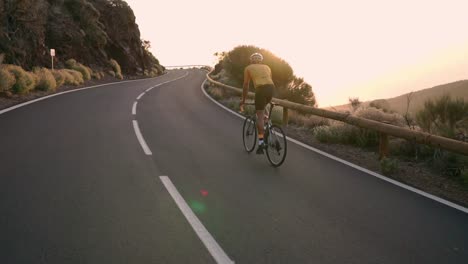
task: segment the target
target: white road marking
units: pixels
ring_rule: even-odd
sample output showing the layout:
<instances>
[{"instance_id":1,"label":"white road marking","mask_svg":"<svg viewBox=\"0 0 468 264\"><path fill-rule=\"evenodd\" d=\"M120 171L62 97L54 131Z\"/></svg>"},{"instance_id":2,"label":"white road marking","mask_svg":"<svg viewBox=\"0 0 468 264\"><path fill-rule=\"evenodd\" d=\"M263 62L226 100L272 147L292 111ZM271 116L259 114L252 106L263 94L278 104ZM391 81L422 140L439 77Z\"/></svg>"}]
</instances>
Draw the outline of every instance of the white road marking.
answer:
<instances>
[{"instance_id":1,"label":"white road marking","mask_svg":"<svg viewBox=\"0 0 468 264\"><path fill-rule=\"evenodd\" d=\"M160 176L160 179L170 194L185 217L191 226L217 263L224 264L231 263L235 263L227 255L204 226L203 225L190 208L171 181L167 176Z\"/></svg>"},{"instance_id":2,"label":"white road marking","mask_svg":"<svg viewBox=\"0 0 468 264\"><path fill-rule=\"evenodd\" d=\"M136 82L145 81L161 77L162 75L157 77L153 78L146 79L132 80L116 82L98 85L87 87L62 92L42 97L29 101L20 104L1 110L0 111L0 115L5 113L16 109L30 104L44 100L61 95L69 93L72 93L89 89L106 86L117 84L133 82Z\"/></svg>"},{"instance_id":3,"label":"white road marking","mask_svg":"<svg viewBox=\"0 0 468 264\"><path fill-rule=\"evenodd\" d=\"M136 115L136 110L138 102L139 101L135 101L132 108L132 115Z\"/></svg>"},{"instance_id":4,"label":"white road marking","mask_svg":"<svg viewBox=\"0 0 468 264\"><path fill-rule=\"evenodd\" d=\"M417 189L408 185L402 183L391 179L377 173L364 168L352 163L320 150L306 144L290 137L286 137L288 141L292 142L300 146L312 151L344 164L373 176L390 183L428 198L468 214L468 208L461 206L441 198ZM245 117L221 104L211 97L207 93L203 87L207 80L202 83L201 89L205 96L219 106L225 110L241 118L241 119L245 119Z\"/></svg>"},{"instance_id":5,"label":"white road marking","mask_svg":"<svg viewBox=\"0 0 468 264\"><path fill-rule=\"evenodd\" d=\"M145 94L145 92L143 92L143 93L139 95L136 99L136 100L140 100Z\"/></svg>"},{"instance_id":6,"label":"white road marking","mask_svg":"<svg viewBox=\"0 0 468 264\"><path fill-rule=\"evenodd\" d=\"M140 130L138 124L137 120L133 120L133 124L136 136L142 147L146 155L152 155L152 153L150 149L146 143ZM173 80L167 81L154 86L147 89L146 91L149 91L155 88L164 84L178 80L188 76L188 71L185 75L180 77ZM134 102L132 109L132 115L136 115L136 111L138 100L139 100L147 93L145 92L141 93L136 99L137 101Z\"/></svg>"},{"instance_id":7,"label":"white road marking","mask_svg":"<svg viewBox=\"0 0 468 264\"><path fill-rule=\"evenodd\" d=\"M140 129L136 120L133 120L133 125L135 132L136 135L139 142L142 147L145 154L148 155L152 155L152 153L145 141L141 133Z\"/></svg>"}]
</instances>

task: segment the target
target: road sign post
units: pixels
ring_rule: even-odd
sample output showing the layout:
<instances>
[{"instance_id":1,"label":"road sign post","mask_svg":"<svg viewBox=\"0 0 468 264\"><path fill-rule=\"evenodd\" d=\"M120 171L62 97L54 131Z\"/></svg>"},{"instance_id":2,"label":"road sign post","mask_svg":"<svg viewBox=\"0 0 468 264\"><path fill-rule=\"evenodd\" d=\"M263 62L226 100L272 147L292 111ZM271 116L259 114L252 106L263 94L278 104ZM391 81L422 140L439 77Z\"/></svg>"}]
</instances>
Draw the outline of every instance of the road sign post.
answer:
<instances>
[{"instance_id":1,"label":"road sign post","mask_svg":"<svg viewBox=\"0 0 468 264\"><path fill-rule=\"evenodd\" d=\"M52 65L51 69L54 70L54 61L55 53L55 49L50 49L50 53L51 57Z\"/></svg>"}]
</instances>

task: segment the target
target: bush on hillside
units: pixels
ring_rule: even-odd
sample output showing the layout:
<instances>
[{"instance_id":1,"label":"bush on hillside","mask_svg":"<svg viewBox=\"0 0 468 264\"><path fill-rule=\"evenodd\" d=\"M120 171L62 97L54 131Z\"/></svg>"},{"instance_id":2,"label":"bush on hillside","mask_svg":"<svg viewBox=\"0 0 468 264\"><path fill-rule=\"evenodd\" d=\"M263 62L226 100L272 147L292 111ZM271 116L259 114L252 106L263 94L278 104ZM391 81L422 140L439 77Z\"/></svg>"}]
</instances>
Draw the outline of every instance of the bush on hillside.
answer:
<instances>
[{"instance_id":1,"label":"bush on hillside","mask_svg":"<svg viewBox=\"0 0 468 264\"><path fill-rule=\"evenodd\" d=\"M320 126L313 129L313 134L320 142L325 143L345 144L354 145L360 147L373 147L378 146L379 142L379 136L377 132L371 130L359 128L351 125L339 122L335 122L329 126Z\"/></svg>"},{"instance_id":2,"label":"bush on hillside","mask_svg":"<svg viewBox=\"0 0 468 264\"><path fill-rule=\"evenodd\" d=\"M67 78L69 78L66 82L67 84L76 85L74 86L80 85L84 83L84 79L82 73L78 71L69 69L64 69L65 72L68 73ZM70 77L71 75L71 79ZM68 80L68 84L67 82Z\"/></svg>"},{"instance_id":3,"label":"bush on hillside","mask_svg":"<svg viewBox=\"0 0 468 264\"><path fill-rule=\"evenodd\" d=\"M424 108L417 113L416 118L417 123L424 131L446 137L454 138L456 134L457 123L468 118L468 102L465 102L463 98L452 99L448 94L435 100L429 100L424 103Z\"/></svg>"},{"instance_id":4,"label":"bush on hillside","mask_svg":"<svg viewBox=\"0 0 468 264\"><path fill-rule=\"evenodd\" d=\"M119 64L116 60L112 59L109 62L113 70L115 77L119 79L123 79L121 68Z\"/></svg>"},{"instance_id":5,"label":"bush on hillside","mask_svg":"<svg viewBox=\"0 0 468 264\"><path fill-rule=\"evenodd\" d=\"M1 68L0 69L0 93L6 93L11 92L11 90L13 86L16 82L15 76L8 71L8 70Z\"/></svg>"},{"instance_id":6,"label":"bush on hillside","mask_svg":"<svg viewBox=\"0 0 468 264\"><path fill-rule=\"evenodd\" d=\"M35 86L35 76L29 72L26 71L19 66L13 65L4 65L3 68L12 74L15 78L15 83L12 87L12 91L17 94L24 94L28 92L34 88Z\"/></svg>"},{"instance_id":7,"label":"bush on hillside","mask_svg":"<svg viewBox=\"0 0 468 264\"><path fill-rule=\"evenodd\" d=\"M82 75L83 80L86 81L91 79L92 71L89 67L85 66L82 64L73 59L68 59L65 64L68 69L71 69L80 72Z\"/></svg>"},{"instance_id":8,"label":"bush on hillside","mask_svg":"<svg viewBox=\"0 0 468 264\"><path fill-rule=\"evenodd\" d=\"M405 122L404 117L397 113L386 113L382 110L372 107L369 107L365 108L360 108L353 114L359 117L372 120L390 124L397 126L403 127L405 126Z\"/></svg>"},{"instance_id":9,"label":"bush on hillside","mask_svg":"<svg viewBox=\"0 0 468 264\"><path fill-rule=\"evenodd\" d=\"M388 101L384 99L377 99L379 100L375 100L371 102L370 102L369 106L372 107L379 109L381 109L383 112L388 113L386 112L391 112L390 105Z\"/></svg>"},{"instance_id":10,"label":"bush on hillside","mask_svg":"<svg viewBox=\"0 0 468 264\"><path fill-rule=\"evenodd\" d=\"M57 83L54 76L49 69L43 68L37 70L35 70L34 73L36 76L36 85L35 89L42 91L48 91L55 90L57 87Z\"/></svg>"},{"instance_id":11,"label":"bush on hillside","mask_svg":"<svg viewBox=\"0 0 468 264\"><path fill-rule=\"evenodd\" d=\"M65 84L66 79L66 75L65 77L64 74L62 70L53 70L51 72L56 82L57 88Z\"/></svg>"},{"instance_id":12,"label":"bush on hillside","mask_svg":"<svg viewBox=\"0 0 468 264\"><path fill-rule=\"evenodd\" d=\"M299 113L293 110L289 110L289 122L298 126L306 127L311 129L320 126L328 126L330 123L328 119L313 115L307 115Z\"/></svg>"}]
</instances>

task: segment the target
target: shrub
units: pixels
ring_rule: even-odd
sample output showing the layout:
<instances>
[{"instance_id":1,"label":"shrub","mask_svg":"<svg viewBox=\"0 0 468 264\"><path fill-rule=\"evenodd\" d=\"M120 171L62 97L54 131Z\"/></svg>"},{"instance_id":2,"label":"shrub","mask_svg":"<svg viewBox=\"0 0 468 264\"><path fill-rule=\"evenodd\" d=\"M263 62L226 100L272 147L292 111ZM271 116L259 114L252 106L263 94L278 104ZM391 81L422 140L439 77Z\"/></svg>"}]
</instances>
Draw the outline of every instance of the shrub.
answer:
<instances>
[{"instance_id":1,"label":"shrub","mask_svg":"<svg viewBox=\"0 0 468 264\"><path fill-rule=\"evenodd\" d=\"M386 176L390 176L394 174L398 171L398 161L394 159L389 158L385 158L380 161L380 166L382 174Z\"/></svg>"},{"instance_id":2,"label":"shrub","mask_svg":"<svg viewBox=\"0 0 468 264\"><path fill-rule=\"evenodd\" d=\"M212 86L208 88L207 91L214 99L219 101L220 100L224 98L224 93L223 89L215 86Z\"/></svg>"},{"instance_id":3,"label":"shrub","mask_svg":"<svg viewBox=\"0 0 468 264\"><path fill-rule=\"evenodd\" d=\"M361 147L373 147L379 145L379 137L377 132L365 129L358 128L354 126L346 124L340 123L334 123L329 126L321 126L314 128L313 133L316 138L321 142L326 143L335 143L355 145Z\"/></svg>"},{"instance_id":4,"label":"shrub","mask_svg":"<svg viewBox=\"0 0 468 264\"><path fill-rule=\"evenodd\" d=\"M79 85L84 83L84 81L83 76L81 72L75 70L65 69L64 71L69 74L72 78L67 80L70 82L67 84L75 85Z\"/></svg>"},{"instance_id":5,"label":"shrub","mask_svg":"<svg viewBox=\"0 0 468 264\"><path fill-rule=\"evenodd\" d=\"M37 83L35 88L38 90L45 91L55 90L57 87L57 83L51 71L45 68L41 68L41 69L35 71L34 73L36 76Z\"/></svg>"},{"instance_id":6,"label":"shrub","mask_svg":"<svg viewBox=\"0 0 468 264\"><path fill-rule=\"evenodd\" d=\"M325 126L329 125L329 123L328 119L313 115L309 115L301 114L293 110L289 110L289 122L298 126L302 126L308 128L314 128L320 126Z\"/></svg>"},{"instance_id":7,"label":"shrub","mask_svg":"<svg viewBox=\"0 0 468 264\"><path fill-rule=\"evenodd\" d=\"M66 79L66 77L62 70L54 70L53 69L52 74L56 82L57 88L61 86L65 83Z\"/></svg>"},{"instance_id":8,"label":"shrub","mask_svg":"<svg viewBox=\"0 0 468 264\"><path fill-rule=\"evenodd\" d=\"M110 76L115 78L116 76L115 72L111 70L109 71L108 72L108 73Z\"/></svg>"},{"instance_id":9,"label":"shrub","mask_svg":"<svg viewBox=\"0 0 468 264\"><path fill-rule=\"evenodd\" d=\"M10 92L13 86L16 82L15 76L5 69L1 68L0 69L0 92Z\"/></svg>"},{"instance_id":10,"label":"shrub","mask_svg":"<svg viewBox=\"0 0 468 264\"><path fill-rule=\"evenodd\" d=\"M405 121L404 117L397 113L385 113L383 110L372 107L369 107L365 108L360 108L353 114L359 117L368 119L381 122L388 123L397 126L404 127L405 125Z\"/></svg>"},{"instance_id":11,"label":"shrub","mask_svg":"<svg viewBox=\"0 0 468 264\"><path fill-rule=\"evenodd\" d=\"M17 94L24 94L28 92L34 88L35 84L35 76L32 74L24 70L19 66L13 65L6 65L5 64L4 69L10 72L15 77L16 81L14 85L12 87L12 91Z\"/></svg>"},{"instance_id":12,"label":"shrub","mask_svg":"<svg viewBox=\"0 0 468 264\"><path fill-rule=\"evenodd\" d=\"M119 64L116 60L112 59L109 62L115 74L115 78L116 77L119 79L123 79L121 68Z\"/></svg>"},{"instance_id":13,"label":"shrub","mask_svg":"<svg viewBox=\"0 0 468 264\"><path fill-rule=\"evenodd\" d=\"M92 73L92 77L97 80L102 80L100 79L104 78L105 74L101 71L95 71Z\"/></svg>"},{"instance_id":14,"label":"shrub","mask_svg":"<svg viewBox=\"0 0 468 264\"><path fill-rule=\"evenodd\" d=\"M82 64L73 59L68 59L65 64L68 69L71 69L80 72L82 75L83 80L85 80L86 81L91 79L92 71L89 67L85 66Z\"/></svg>"},{"instance_id":15,"label":"shrub","mask_svg":"<svg viewBox=\"0 0 468 264\"><path fill-rule=\"evenodd\" d=\"M417 122L422 129L427 132L436 134L447 137L454 138L456 133L456 126L458 122L468 117L468 102L465 102L463 98L452 99L449 95L445 95L433 101L429 100L424 103L424 109L423 109L417 113L416 118Z\"/></svg>"}]
</instances>

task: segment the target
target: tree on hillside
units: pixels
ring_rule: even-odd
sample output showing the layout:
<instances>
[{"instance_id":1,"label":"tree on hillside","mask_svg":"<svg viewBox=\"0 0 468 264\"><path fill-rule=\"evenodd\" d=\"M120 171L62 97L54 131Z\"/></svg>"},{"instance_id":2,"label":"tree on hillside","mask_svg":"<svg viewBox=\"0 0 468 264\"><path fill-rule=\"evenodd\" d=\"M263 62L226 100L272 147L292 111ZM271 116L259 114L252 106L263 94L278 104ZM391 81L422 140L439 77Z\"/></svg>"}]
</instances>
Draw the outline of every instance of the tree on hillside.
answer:
<instances>
[{"instance_id":1,"label":"tree on hillside","mask_svg":"<svg viewBox=\"0 0 468 264\"><path fill-rule=\"evenodd\" d=\"M215 74L219 73L223 68L238 86L242 86L243 80L244 68L250 64L250 55L257 52L261 53L263 55L264 59L263 63L267 65L271 68L274 82L277 88L277 92L275 96L280 98L289 100L293 102L315 106L317 105L315 97L312 90L312 86L307 83L301 78L294 76L293 70L289 64L269 51L258 47L242 45L244 46L239 46L228 52L215 53L214 55L218 57L220 61L215 68Z\"/></svg>"},{"instance_id":2,"label":"tree on hillside","mask_svg":"<svg viewBox=\"0 0 468 264\"><path fill-rule=\"evenodd\" d=\"M285 89L286 94L282 96L279 96L290 101L310 106L317 107L317 103L315 97L315 96L312 90L312 86L304 81L303 78L300 78L294 77L294 79L288 86L286 90Z\"/></svg>"},{"instance_id":3,"label":"tree on hillside","mask_svg":"<svg viewBox=\"0 0 468 264\"><path fill-rule=\"evenodd\" d=\"M449 95L445 95L434 101L430 99L424 103L424 109L423 109L417 113L416 119L420 127L425 131L447 137L453 138L456 133L456 125L462 120L468 118L468 102L465 102L462 98L452 99Z\"/></svg>"}]
</instances>

